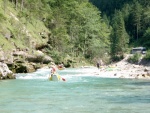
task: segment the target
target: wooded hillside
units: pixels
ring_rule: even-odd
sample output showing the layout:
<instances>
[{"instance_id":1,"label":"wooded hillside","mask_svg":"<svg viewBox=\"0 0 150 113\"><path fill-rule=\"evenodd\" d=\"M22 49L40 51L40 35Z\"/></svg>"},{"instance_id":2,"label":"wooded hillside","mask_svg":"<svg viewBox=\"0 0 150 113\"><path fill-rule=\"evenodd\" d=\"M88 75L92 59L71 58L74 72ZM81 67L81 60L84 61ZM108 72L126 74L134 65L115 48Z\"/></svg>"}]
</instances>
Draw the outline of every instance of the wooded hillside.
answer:
<instances>
[{"instance_id":1,"label":"wooded hillside","mask_svg":"<svg viewBox=\"0 0 150 113\"><path fill-rule=\"evenodd\" d=\"M87 0L29 0L2 0L0 3L0 25L2 29L0 31L0 43L5 51L11 50L14 48L26 48L30 50L39 50L43 51L51 56L57 62L62 62L65 58L69 57L83 59L87 59L91 61L96 58L102 57L105 58L105 53L109 52L110 45L109 36L111 31L109 25L107 25L101 16L101 12L93 5Z\"/></svg>"},{"instance_id":2,"label":"wooded hillside","mask_svg":"<svg viewBox=\"0 0 150 113\"><path fill-rule=\"evenodd\" d=\"M122 26L122 29L126 31L123 32L126 34L128 34L129 37L125 38L128 40L127 38L129 38L129 42L128 45L132 47L133 46L144 46L148 48L150 48L150 1L148 0L89 0L96 6L97 6L102 13L103 17L108 18L105 20L109 21L107 23L113 27L113 32L116 32L116 28L114 24L116 24L116 18L120 18L117 16L121 15L120 16L121 21L124 23L124 26ZM114 21L115 19L115 22Z\"/></svg>"},{"instance_id":3,"label":"wooded hillside","mask_svg":"<svg viewBox=\"0 0 150 113\"><path fill-rule=\"evenodd\" d=\"M54 59L57 64L63 61L70 62L87 60L94 63L100 59L108 60L110 54L112 59L121 58L123 57L124 53L129 52L128 47L141 46L150 47L150 39L149 41L150 33L150 1L146 0L82 0L0 0L0 42L1 48L7 53L11 53L8 51L12 51L17 48L22 49L30 50L32 52L36 50L39 50L50 56Z\"/></svg>"}]
</instances>

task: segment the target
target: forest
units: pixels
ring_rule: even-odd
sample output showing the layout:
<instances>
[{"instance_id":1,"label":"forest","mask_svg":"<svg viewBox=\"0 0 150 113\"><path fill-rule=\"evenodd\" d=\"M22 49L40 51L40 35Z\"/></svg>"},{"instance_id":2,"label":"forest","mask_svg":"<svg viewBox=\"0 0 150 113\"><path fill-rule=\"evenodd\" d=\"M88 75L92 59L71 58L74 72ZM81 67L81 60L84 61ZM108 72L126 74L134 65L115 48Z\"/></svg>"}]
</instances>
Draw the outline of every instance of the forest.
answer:
<instances>
[{"instance_id":1,"label":"forest","mask_svg":"<svg viewBox=\"0 0 150 113\"><path fill-rule=\"evenodd\" d=\"M83 59L91 62L95 62L97 60L102 59L107 62L123 58L124 53L129 53L129 50L133 47L139 46L143 46L149 49L150 45L150 39L149 41L150 33L150 1L146 0L82 0L4 0L1 1L0 18L0 26L3 27L7 21L10 25L0 30L0 38L3 39L6 35L8 30L11 34L11 41L17 45L23 48L32 40L36 40L36 48L33 48L28 45L29 49L36 49L41 50L48 54L57 62L62 62L65 58L70 57L77 60L82 61ZM14 23L8 16L8 12L10 11L10 8L13 8L12 12L20 21L19 25ZM29 38L24 33L20 33L20 25L26 25L32 36ZM43 42L39 41L41 40L37 34L37 30L38 32L42 31L47 33L46 37L47 41ZM23 41L17 41L21 39ZM0 43L2 45L3 40ZM30 28L34 27L34 29Z\"/></svg>"},{"instance_id":2,"label":"forest","mask_svg":"<svg viewBox=\"0 0 150 113\"><path fill-rule=\"evenodd\" d=\"M148 50L150 47L150 5L150 1L148 0L89 0L102 12L102 16L105 21L106 21L107 25L108 25L112 27L112 31L110 36L111 46L111 52L112 57L114 57L118 54L122 55L123 53L127 51L127 48L135 47L139 46L143 46L147 48Z\"/></svg>"}]
</instances>

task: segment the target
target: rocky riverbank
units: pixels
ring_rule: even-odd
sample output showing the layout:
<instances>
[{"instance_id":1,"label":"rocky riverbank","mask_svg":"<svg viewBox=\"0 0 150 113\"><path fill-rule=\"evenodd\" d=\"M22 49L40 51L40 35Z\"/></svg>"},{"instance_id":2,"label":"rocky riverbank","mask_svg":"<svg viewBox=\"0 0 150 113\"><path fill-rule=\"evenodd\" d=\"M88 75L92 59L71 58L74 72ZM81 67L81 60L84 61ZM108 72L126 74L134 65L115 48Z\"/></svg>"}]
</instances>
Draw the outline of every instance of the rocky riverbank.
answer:
<instances>
[{"instance_id":1,"label":"rocky riverbank","mask_svg":"<svg viewBox=\"0 0 150 113\"><path fill-rule=\"evenodd\" d=\"M150 67L138 65L126 64L124 65L120 65L122 66L117 65L113 66L115 65L111 66L113 65L110 66L102 67L97 74L98 75L101 77L116 78L128 78L143 79L150 79Z\"/></svg>"},{"instance_id":2,"label":"rocky riverbank","mask_svg":"<svg viewBox=\"0 0 150 113\"><path fill-rule=\"evenodd\" d=\"M128 55L126 58L119 62L106 66L102 66L97 74L102 77L118 78L126 78L141 79L150 79L150 63L148 62L145 64L140 63L138 64L132 64L127 61L128 57Z\"/></svg>"},{"instance_id":3,"label":"rocky riverbank","mask_svg":"<svg viewBox=\"0 0 150 113\"><path fill-rule=\"evenodd\" d=\"M49 63L53 61L53 59L47 55L43 53L44 52L37 50L38 51L33 50L35 51L23 50L18 50L16 49L12 51L6 52L4 52L1 48L0 50L0 79L14 79L15 77L14 73L29 73L34 72L38 69L48 65Z\"/></svg>"}]
</instances>

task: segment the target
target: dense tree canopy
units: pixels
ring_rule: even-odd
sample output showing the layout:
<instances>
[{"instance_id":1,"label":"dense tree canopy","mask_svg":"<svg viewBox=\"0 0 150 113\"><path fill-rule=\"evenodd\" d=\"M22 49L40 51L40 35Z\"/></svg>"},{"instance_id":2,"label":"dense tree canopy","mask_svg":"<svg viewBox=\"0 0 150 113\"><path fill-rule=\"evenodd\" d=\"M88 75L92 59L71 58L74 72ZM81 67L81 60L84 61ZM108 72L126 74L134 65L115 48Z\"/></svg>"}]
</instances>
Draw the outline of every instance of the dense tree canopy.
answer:
<instances>
[{"instance_id":1,"label":"dense tree canopy","mask_svg":"<svg viewBox=\"0 0 150 113\"><path fill-rule=\"evenodd\" d=\"M114 17L112 21L113 24L112 25L113 28L112 33L110 37L111 43L111 53L112 59L117 60L116 58L119 58L123 56L123 55L126 51L127 45L129 41L129 37L125 29L124 18L123 20L122 12L118 11L116 11Z\"/></svg>"},{"instance_id":2,"label":"dense tree canopy","mask_svg":"<svg viewBox=\"0 0 150 113\"><path fill-rule=\"evenodd\" d=\"M42 21L49 31L48 41L45 50L49 53L53 53L53 55L59 59L63 58L68 55L74 57L83 57L89 59L101 58L105 58L106 54L110 52L111 58L121 57L126 51L128 46L146 46L148 49L150 43L149 39L150 29L149 31L150 21L150 1L148 0L88 0L3 0L4 5L3 7L5 13L7 10L7 6L9 3L13 4L14 9L17 11L17 15L19 18L25 18L26 22L22 19L22 23L28 24L29 23L34 25L34 27L37 27L38 22L34 20ZM0 13L1 16L0 21L3 21L6 16Z\"/></svg>"},{"instance_id":3,"label":"dense tree canopy","mask_svg":"<svg viewBox=\"0 0 150 113\"><path fill-rule=\"evenodd\" d=\"M119 28L119 26L115 25L114 27L114 24L118 21L116 20L114 21L115 18L117 18L116 11L120 11L118 12L122 13L122 23L125 23L124 30L129 37L129 46L145 46L150 49L149 42L150 44L150 40L148 40L149 29L150 23L150 1L148 0L88 0L91 2L100 9L103 15L109 19L109 22L106 23L109 23L113 28L111 40L111 54L114 51L119 51L114 49L120 46L118 44L117 46L118 41L114 42L112 41L116 39L116 40L120 37L121 40L120 32L117 33L117 28ZM120 42L119 42L120 45L122 43ZM118 53L114 54L117 55L118 55ZM113 48L112 45L114 46ZM120 47L123 48L125 47ZM115 27L116 26L118 27Z\"/></svg>"},{"instance_id":4,"label":"dense tree canopy","mask_svg":"<svg viewBox=\"0 0 150 113\"><path fill-rule=\"evenodd\" d=\"M51 53L55 54L55 57L65 57L65 55L69 55L74 57L78 57L78 56L86 58L91 60L92 59L100 57L104 57L104 52L107 53L109 52L109 48L110 40L109 42L110 28L111 28L108 24L107 25L105 20L103 20L101 16L101 12L93 5L88 1L90 0L9 0L10 2L14 4L14 8L19 12L18 17L22 18L26 18L26 24L30 23L34 23L36 28L36 25L33 19L37 19L44 22L45 25L49 30L51 32L48 38L48 43L49 45L46 50Z\"/></svg>"}]
</instances>

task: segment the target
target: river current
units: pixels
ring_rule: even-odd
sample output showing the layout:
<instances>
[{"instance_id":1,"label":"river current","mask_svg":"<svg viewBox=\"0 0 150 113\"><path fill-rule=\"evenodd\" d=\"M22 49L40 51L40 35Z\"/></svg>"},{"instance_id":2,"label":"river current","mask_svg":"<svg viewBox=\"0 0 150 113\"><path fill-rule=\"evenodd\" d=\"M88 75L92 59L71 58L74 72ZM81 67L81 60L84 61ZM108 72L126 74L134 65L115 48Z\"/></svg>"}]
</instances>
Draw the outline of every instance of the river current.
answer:
<instances>
[{"instance_id":1,"label":"river current","mask_svg":"<svg viewBox=\"0 0 150 113\"><path fill-rule=\"evenodd\" d=\"M95 75L92 71L97 69L95 68L91 69L87 68L77 68L73 69L68 69L57 71L61 76L67 80L65 82L61 81L58 82L50 81L47 79L49 75L50 71L49 69L41 69L36 72L32 73L24 74L17 74L17 80L8 80L0 81L0 113L150 113L150 80L127 79L111 78L102 78L98 75Z\"/></svg>"}]
</instances>

